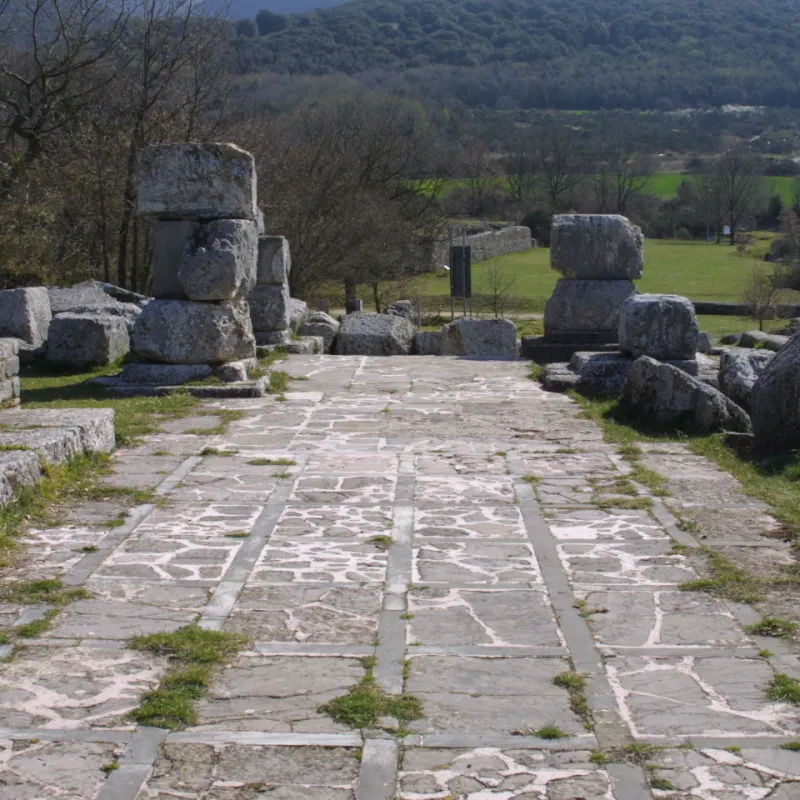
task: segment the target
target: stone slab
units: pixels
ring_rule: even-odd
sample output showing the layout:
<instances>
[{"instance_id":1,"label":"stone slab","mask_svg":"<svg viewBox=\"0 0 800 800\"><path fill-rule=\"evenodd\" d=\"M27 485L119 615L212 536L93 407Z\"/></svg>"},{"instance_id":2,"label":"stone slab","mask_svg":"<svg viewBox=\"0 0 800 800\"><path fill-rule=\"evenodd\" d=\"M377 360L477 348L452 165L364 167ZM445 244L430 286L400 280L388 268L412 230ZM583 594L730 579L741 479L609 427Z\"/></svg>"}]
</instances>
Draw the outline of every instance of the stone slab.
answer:
<instances>
[{"instance_id":1,"label":"stone slab","mask_svg":"<svg viewBox=\"0 0 800 800\"><path fill-rule=\"evenodd\" d=\"M0 426L12 428L68 428L77 430L83 450L90 453L108 453L116 447L114 432L114 410L110 408L94 408L90 409L72 408L24 408L0 411Z\"/></svg>"},{"instance_id":2,"label":"stone slab","mask_svg":"<svg viewBox=\"0 0 800 800\"><path fill-rule=\"evenodd\" d=\"M233 144L221 143L153 145L138 152L138 213L158 219L180 220L185 219L211 220L227 218L253 220L257 219L255 162L253 156Z\"/></svg>"}]
</instances>

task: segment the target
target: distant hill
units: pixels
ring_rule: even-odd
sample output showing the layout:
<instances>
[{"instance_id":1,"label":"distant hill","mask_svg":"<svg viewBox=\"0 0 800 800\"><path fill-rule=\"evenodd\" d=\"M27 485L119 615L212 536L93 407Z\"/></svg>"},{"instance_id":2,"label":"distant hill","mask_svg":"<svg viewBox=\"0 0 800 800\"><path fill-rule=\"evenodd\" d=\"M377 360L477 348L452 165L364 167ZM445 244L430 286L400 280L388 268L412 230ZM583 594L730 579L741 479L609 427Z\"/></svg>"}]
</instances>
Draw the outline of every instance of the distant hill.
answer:
<instances>
[{"instance_id":1,"label":"distant hill","mask_svg":"<svg viewBox=\"0 0 800 800\"><path fill-rule=\"evenodd\" d=\"M795 0L585 0L355 0L291 17L285 30L237 43L241 72L266 71L295 74L366 73L394 88L407 88L413 83L415 92L455 98L468 105L589 109L606 107L666 109L732 103L800 107L800 14ZM325 0L253 0L254 7L323 6Z\"/></svg>"},{"instance_id":2,"label":"distant hill","mask_svg":"<svg viewBox=\"0 0 800 800\"><path fill-rule=\"evenodd\" d=\"M298 14L318 9L332 8L349 0L232 0L229 14L232 19L243 19L247 18L254 19L258 12L263 9L285 15Z\"/></svg>"}]
</instances>

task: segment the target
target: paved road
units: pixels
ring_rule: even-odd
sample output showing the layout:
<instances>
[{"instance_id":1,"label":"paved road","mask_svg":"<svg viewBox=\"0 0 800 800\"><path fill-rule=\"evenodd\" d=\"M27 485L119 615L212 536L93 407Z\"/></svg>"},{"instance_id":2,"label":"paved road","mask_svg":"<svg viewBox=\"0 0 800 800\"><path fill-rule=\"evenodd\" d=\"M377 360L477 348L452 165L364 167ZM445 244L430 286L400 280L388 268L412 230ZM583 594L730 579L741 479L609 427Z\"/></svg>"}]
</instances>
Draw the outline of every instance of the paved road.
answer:
<instances>
[{"instance_id":1,"label":"paved road","mask_svg":"<svg viewBox=\"0 0 800 800\"><path fill-rule=\"evenodd\" d=\"M798 709L765 700L774 668L800 677L794 655L772 639L773 660L743 630L753 611L676 588L695 575L691 554L698 542L678 529L666 505L656 499L653 511L627 509L620 482L630 467L567 397L543 393L522 364L435 358L292 357L286 370L298 378L287 398L228 402L247 413L222 436L184 433L215 421L202 417L177 423L117 459L116 484L157 488L167 503L137 509L120 528L98 526L116 513L112 504L82 507L61 527L31 533L26 577L60 577L95 594L64 609L49 633L22 649L0 671L0 798L209 799L400 800L648 800L799 800L800 754L778 748L800 734ZM123 716L164 673L164 662L124 648L135 633L175 629L194 620L208 628L249 633L255 644L220 674L209 696L199 704L199 725L176 733L132 727ZM396 736L397 720L383 718L380 730L356 731L336 723L318 708L354 687L365 676L365 657L374 655L376 680L390 696L406 692L421 700L425 714ZM761 506L743 497L732 480L675 445L651 449L647 463L686 485L681 508L703 507L703 485L726 499L713 516L718 528L725 512L768 520ZM576 670L586 677L591 727L578 702L554 678ZM724 545L747 548L746 533L732 533ZM5 607L6 622L37 610ZM547 727L559 727L565 738L540 738ZM199 456L206 447L235 454ZM263 460L285 460L294 465L264 465ZM117 758L120 769L102 771Z\"/></svg>"}]
</instances>

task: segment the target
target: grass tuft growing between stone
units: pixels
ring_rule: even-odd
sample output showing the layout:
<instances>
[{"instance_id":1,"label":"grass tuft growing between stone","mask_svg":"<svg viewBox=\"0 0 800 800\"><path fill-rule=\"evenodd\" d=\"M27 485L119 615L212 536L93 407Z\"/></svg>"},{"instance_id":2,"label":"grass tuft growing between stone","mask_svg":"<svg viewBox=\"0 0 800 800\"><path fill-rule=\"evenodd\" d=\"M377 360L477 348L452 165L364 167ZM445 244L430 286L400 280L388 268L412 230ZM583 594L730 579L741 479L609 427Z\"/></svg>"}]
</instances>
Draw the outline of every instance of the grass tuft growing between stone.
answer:
<instances>
[{"instance_id":1,"label":"grass tuft growing between stone","mask_svg":"<svg viewBox=\"0 0 800 800\"><path fill-rule=\"evenodd\" d=\"M777 638L788 638L798 631L800 627L797 623L774 617L766 617L758 623L751 625L746 628L747 632L754 635L774 637Z\"/></svg>"},{"instance_id":2,"label":"grass tuft growing between stone","mask_svg":"<svg viewBox=\"0 0 800 800\"><path fill-rule=\"evenodd\" d=\"M782 673L777 673L767 688L767 698L774 702L783 702L795 705L800 705L800 681Z\"/></svg>"},{"instance_id":3,"label":"grass tuft growing between stone","mask_svg":"<svg viewBox=\"0 0 800 800\"><path fill-rule=\"evenodd\" d=\"M736 565L724 556L704 546L701 550L706 557L706 568L709 576L681 584L680 589L684 591L692 591L705 592L715 596L743 603L754 603L759 601L762 596L755 579L750 573Z\"/></svg>"},{"instance_id":4,"label":"grass tuft growing between stone","mask_svg":"<svg viewBox=\"0 0 800 800\"><path fill-rule=\"evenodd\" d=\"M297 461L287 458L276 459L260 458L250 460L246 463L253 466L296 466Z\"/></svg>"},{"instance_id":5,"label":"grass tuft growing between stone","mask_svg":"<svg viewBox=\"0 0 800 800\"><path fill-rule=\"evenodd\" d=\"M569 692L570 706L571 710L580 718L587 729L592 730L594 726L586 695L587 680L584 675L574 670L571 670L554 676L553 683L557 686L565 689Z\"/></svg>"},{"instance_id":6,"label":"grass tuft growing between stone","mask_svg":"<svg viewBox=\"0 0 800 800\"><path fill-rule=\"evenodd\" d=\"M406 733L406 724L423 716L423 708L419 699L406 693L396 696L387 694L377 682L374 676L375 658L369 657L362 660L366 673L359 684L353 687L344 695L334 699L318 708L319 712L327 715L336 722L347 727L362 729L378 728L381 717L393 717L400 723L399 735Z\"/></svg>"},{"instance_id":7,"label":"grass tuft growing between stone","mask_svg":"<svg viewBox=\"0 0 800 800\"><path fill-rule=\"evenodd\" d=\"M276 370L271 372L269 378L269 384L267 390L270 394L281 394L288 389L291 379L288 373Z\"/></svg>"},{"instance_id":8,"label":"grass tuft growing between stone","mask_svg":"<svg viewBox=\"0 0 800 800\"><path fill-rule=\"evenodd\" d=\"M64 505L86 501L115 499L135 504L152 502L154 496L152 492L102 485L99 480L111 470L110 457L104 454L77 455L69 464L43 465L44 478L34 486L23 487L12 502L0 508L0 567L9 567L13 562L18 546L18 538L28 525L47 527L59 524L58 512Z\"/></svg>"},{"instance_id":9,"label":"grass tuft growing between stone","mask_svg":"<svg viewBox=\"0 0 800 800\"><path fill-rule=\"evenodd\" d=\"M800 741L796 741L792 742L785 743L780 745L780 749L789 751L796 752L800 751Z\"/></svg>"},{"instance_id":10,"label":"grass tuft growing between stone","mask_svg":"<svg viewBox=\"0 0 800 800\"><path fill-rule=\"evenodd\" d=\"M194 703L206 694L216 669L250 644L250 637L241 634L204 630L195 625L189 625L170 633L160 633L134 637L129 644L130 649L168 657L170 665L158 688L145 693L142 697L140 706L128 714L131 719L141 724L170 729L174 729L194 724L197 718Z\"/></svg>"}]
</instances>

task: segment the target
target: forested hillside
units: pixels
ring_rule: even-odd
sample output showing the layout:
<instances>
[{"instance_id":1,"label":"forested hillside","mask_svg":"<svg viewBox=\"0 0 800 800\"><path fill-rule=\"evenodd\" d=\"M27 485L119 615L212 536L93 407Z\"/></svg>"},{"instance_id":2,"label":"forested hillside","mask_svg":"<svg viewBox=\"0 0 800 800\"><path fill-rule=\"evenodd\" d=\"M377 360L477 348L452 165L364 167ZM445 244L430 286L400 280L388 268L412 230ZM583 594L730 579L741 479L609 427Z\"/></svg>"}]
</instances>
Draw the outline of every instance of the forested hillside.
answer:
<instances>
[{"instance_id":1,"label":"forested hillside","mask_svg":"<svg viewBox=\"0 0 800 800\"><path fill-rule=\"evenodd\" d=\"M345 73L366 76L371 84L464 102L470 106L591 109L614 107L666 109L730 103L800 107L800 15L795 0L571 0L358 0L338 6L287 17L284 29L261 36L251 30L236 38L239 72L265 71L298 74Z\"/></svg>"}]
</instances>

